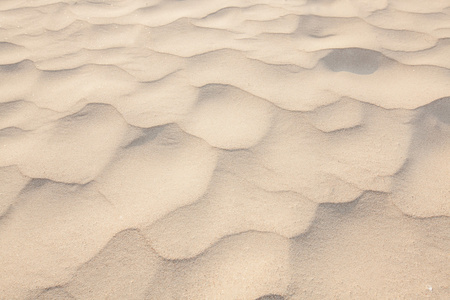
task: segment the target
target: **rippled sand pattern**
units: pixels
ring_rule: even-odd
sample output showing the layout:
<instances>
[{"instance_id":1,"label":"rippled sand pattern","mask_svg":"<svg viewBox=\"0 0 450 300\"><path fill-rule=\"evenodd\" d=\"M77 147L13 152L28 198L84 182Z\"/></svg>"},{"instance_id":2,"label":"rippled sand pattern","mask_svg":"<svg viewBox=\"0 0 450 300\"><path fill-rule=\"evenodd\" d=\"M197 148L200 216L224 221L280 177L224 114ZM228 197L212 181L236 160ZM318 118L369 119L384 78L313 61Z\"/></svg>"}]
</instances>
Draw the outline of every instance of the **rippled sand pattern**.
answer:
<instances>
[{"instance_id":1,"label":"rippled sand pattern","mask_svg":"<svg viewBox=\"0 0 450 300\"><path fill-rule=\"evenodd\" d=\"M450 0L80 0L1 0L0 13L0 299L193 299L450 299Z\"/></svg>"}]
</instances>

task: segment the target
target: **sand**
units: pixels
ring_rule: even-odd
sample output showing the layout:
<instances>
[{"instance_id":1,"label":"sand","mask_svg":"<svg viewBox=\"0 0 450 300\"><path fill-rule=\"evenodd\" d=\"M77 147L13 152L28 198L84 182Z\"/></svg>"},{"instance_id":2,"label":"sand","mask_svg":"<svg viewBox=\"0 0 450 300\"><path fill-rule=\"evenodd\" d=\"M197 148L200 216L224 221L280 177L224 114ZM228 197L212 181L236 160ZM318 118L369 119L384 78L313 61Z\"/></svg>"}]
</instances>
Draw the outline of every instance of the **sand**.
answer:
<instances>
[{"instance_id":1,"label":"sand","mask_svg":"<svg viewBox=\"0 0 450 300\"><path fill-rule=\"evenodd\" d=\"M158 299L259 299L450 299L450 0L229 0L1 0L0 5L0 299Z\"/></svg>"}]
</instances>

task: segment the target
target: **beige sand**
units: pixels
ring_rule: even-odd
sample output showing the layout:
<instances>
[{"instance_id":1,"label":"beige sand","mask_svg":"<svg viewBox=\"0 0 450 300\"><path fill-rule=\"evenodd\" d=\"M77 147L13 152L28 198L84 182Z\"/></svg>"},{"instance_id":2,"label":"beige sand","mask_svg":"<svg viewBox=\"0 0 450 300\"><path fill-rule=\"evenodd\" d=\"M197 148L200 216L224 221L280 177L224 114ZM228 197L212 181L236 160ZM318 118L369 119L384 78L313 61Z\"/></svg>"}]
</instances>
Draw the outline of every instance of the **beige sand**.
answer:
<instances>
[{"instance_id":1,"label":"beige sand","mask_svg":"<svg viewBox=\"0 0 450 300\"><path fill-rule=\"evenodd\" d=\"M87 0L1 0L0 13L0 299L366 299L450 299L450 0Z\"/></svg>"}]
</instances>

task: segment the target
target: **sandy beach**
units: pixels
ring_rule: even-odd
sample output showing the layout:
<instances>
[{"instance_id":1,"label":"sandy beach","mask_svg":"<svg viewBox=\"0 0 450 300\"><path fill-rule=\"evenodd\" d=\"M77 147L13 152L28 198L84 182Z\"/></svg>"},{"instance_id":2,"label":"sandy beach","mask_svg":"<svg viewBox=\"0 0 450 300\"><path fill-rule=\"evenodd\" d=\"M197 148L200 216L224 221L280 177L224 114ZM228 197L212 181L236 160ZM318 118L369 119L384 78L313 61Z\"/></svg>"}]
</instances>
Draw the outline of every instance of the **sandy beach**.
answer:
<instances>
[{"instance_id":1,"label":"sandy beach","mask_svg":"<svg viewBox=\"0 0 450 300\"><path fill-rule=\"evenodd\" d=\"M450 299L450 0L29 0L1 0L0 5L0 300L136 299L170 300L425 299Z\"/></svg>"}]
</instances>

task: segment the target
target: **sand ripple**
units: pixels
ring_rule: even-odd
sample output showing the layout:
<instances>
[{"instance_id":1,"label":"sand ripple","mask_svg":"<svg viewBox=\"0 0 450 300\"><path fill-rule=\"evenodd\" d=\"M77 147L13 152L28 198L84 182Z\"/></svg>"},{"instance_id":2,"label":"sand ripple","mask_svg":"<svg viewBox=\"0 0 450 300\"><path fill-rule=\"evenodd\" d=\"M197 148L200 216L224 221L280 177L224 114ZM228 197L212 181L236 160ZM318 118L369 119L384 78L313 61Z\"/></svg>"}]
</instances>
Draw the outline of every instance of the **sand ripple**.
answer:
<instances>
[{"instance_id":1,"label":"sand ripple","mask_svg":"<svg viewBox=\"0 0 450 300\"><path fill-rule=\"evenodd\" d=\"M0 299L357 299L449 297L450 154L450 1L388 0L230 0L112 0L108 1L2 0L0 10Z\"/></svg>"}]
</instances>

